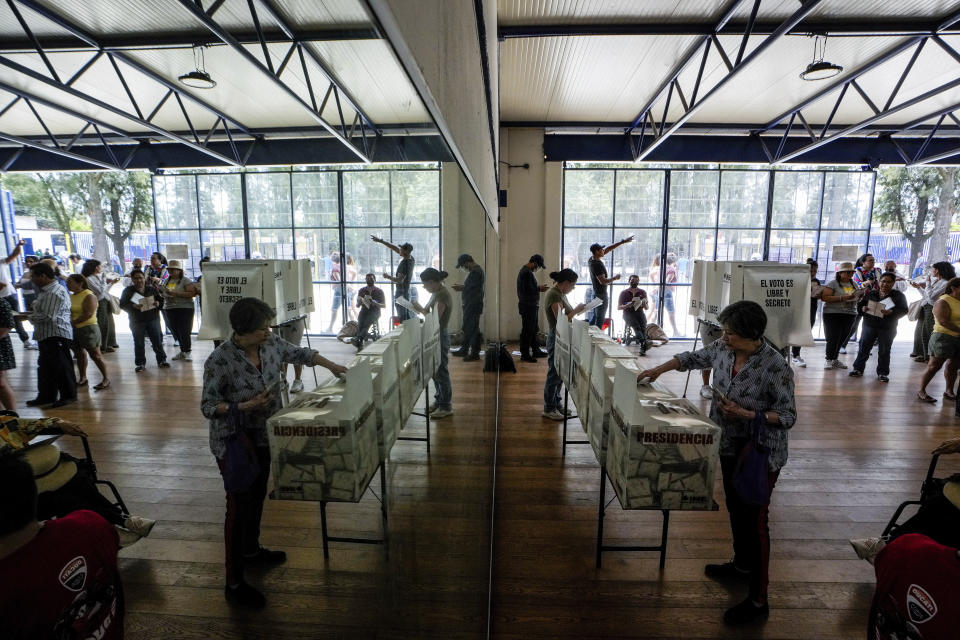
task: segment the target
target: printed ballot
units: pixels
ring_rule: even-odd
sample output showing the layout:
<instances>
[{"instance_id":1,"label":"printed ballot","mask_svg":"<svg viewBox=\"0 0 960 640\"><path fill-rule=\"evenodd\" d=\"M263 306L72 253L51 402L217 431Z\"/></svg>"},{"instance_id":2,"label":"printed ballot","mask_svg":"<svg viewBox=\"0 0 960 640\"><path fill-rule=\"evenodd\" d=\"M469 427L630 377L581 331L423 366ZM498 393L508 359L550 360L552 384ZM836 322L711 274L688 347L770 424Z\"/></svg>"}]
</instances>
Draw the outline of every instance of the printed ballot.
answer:
<instances>
[{"instance_id":1,"label":"printed ballot","mask_svg":"<svg viewBox=\"0 0 960 640\"><path fill-rule=\"evenodd\" d=\"M587 303L584 307L584 312L590 311L604 304L605 300L601 298L595 298Z\"/></svg>"},{"instance_id":2,"label":"printed ballot","mask_svg":"<svg viewBox=\"0 0 960 640\"><path fill-rule=\"evenodd\" d=\"M401 296L396 298L395 302L400 306L409 310L413 311L415 313L419 313L413 305L407 298Z\"/></svg>"}]
</instances>

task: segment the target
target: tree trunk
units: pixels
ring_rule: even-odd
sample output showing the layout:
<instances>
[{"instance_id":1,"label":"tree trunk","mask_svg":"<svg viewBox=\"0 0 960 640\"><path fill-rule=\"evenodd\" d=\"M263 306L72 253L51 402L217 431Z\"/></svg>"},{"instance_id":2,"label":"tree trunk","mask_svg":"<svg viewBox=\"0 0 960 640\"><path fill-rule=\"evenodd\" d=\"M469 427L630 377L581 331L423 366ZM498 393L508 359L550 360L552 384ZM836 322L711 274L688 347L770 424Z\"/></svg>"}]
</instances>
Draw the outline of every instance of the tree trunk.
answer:
<instances>
[{"instance_id":1,"label":"tree trunk","mask_svg":"<svg viewBox=\"0 0 960 640\"><path fill-rule=\"evenodd\" d=\"M923 247L929 235L923 233L925 223L929 210L929 199L925 196L920 196L918 202L918 212L915 221L914 229L912 234L908 233L904 227L901 214L898 211L898 218L901 227L904 231L904 235L908 238L911 244L911 252L908 277L912 274L916 266L917 261L923 249Z\"/></svg>"},{"instance_id":2,"label":"tree trunk","mask_svg":"<svg viewBox=\"0 0 960 640\"><path fill-rule=\"evenodd\" d=\"M947 255L946 248L953 216L956 206L956 199L955 192L957 180L957 169L951 168L938 168L942 178L942 185L940 191L940 196L936 212L935 224L928 254L928 263L931 264L938 261L945 261L952 262L951 257Z\"/></svg>"},{"instance_id":3,"label":"tree trunk","mask_svg":"<svg viewBox=\"0 0 960 640\"><path fill-rule=\"evenodd\" d=\"M105 268L110 265L110 254L105 225L105 221L100 192L100 173L86 173L85 180L88 193L85 199L86 205L86 213L90 220L93 240L93 257L103 263L105 272L110 269Z\"/></svg>"},{"instance_id":4,"label":"tree trunk","mask_svg":"<svg viewBox=\"0 0 960 640\"><path fill-rule=\"evenodd\" d=\"M126 267L125 254L125 243L130 233L129 231L124 232L120 210L120 202L118 197L112 197L109 202L110 206L110 218L112 225L112 231L109 235L115 249L121 265L121 271L125 271Z\"/></svg>"}]
</instances>

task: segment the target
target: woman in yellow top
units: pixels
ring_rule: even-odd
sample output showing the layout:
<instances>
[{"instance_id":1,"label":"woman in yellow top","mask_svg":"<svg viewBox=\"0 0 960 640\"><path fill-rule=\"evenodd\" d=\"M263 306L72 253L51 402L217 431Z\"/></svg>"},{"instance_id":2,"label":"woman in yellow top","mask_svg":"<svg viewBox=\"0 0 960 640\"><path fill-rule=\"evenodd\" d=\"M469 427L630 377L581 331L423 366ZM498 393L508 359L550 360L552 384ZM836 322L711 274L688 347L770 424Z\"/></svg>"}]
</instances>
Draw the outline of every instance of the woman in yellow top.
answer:
<instances>
[{"instance_id":1,"label":"woman in yellow top","mask_svg":"<svg viewBox=\"0 0 960 640\"><path fill-rule=\"evenodd\" d=\"M929 361L921 379L921 385L917 395L918 400L934 404L937 400L926 393L926 386L946 361L947 365L945 372L946 386L944 398L955 399L954 386L956 379L958 364L960 364L960 278L954 277L947 284L943 293L933 306L934 326L929 342Z\"/></svg>"},{"instance_id":2,"label":"woman in yellow top","mask_svg":"<svg viewBox=\"0 0 960 640\"><path fill-rule=\"evenodd\" d=\"M71 293L71 321L74 331L74 346L79 374L77 385L84 386L88 384L86 374L88 353L102 375L102 381L93 388L97 390L109 389L110 384L105 363L100 352L101 336L96 315L98 304L96 295L90 290L86 278L79 274L72 274L66 280L68 289Z\"/></svg>"}]
</instances>

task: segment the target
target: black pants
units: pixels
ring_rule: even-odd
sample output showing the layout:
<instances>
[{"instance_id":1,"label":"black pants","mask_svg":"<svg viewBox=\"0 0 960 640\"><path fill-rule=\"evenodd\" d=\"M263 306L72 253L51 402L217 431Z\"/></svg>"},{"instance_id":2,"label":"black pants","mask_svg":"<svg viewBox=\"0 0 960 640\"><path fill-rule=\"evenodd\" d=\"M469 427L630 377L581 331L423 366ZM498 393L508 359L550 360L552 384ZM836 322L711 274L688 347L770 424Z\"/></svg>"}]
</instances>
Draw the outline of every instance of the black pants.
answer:
<instances>
[{"instance_id":1,"label":"black pants","mask_svg":"<svg viewBox=\"0 0 960 640\"><path fill-rule=\"evenodd\" d=\"M646 336L646 327L647 323L645 315L641 312L636 313L623 313L624 324L632 329L637 342L641 347L642 350L646 350L648 346L648 342Z\"/></svg>"},{"instance_id":2,"label":"black pants","mask_svg":"<svg viewBox=\"0 0 960 640\"><path fill-rule=\"evenodd\" d=\"M172 308L166 310L166 320L174 339L180 346L181 351L187 353L191 352L191 335L193 324L194 312L194 308Z\"/></svg>"},{"instance_id":3,"label":"black pants","mask_svg":"<svg viewBox=\"0 0 960 640\"><path fill-rule=\"evenodd\" d=\"M890 356L892 344L896 335L896 324L889 328L883 329L877 329L865 323L862 328L858 354L853 366L854 370L863 372L874 344L878 343L878 363L876 371L878 375L888 376L890 372Z\"/></svg>"},{"instance_id":4,"label":"black pants","mask_svg":"<svg viewBox=\"0 0 960 640\"><path fill-rule=\"evenodd\" d=\"M537 343L538 325L539 305L519 303L518 308L522 323L520 338L520 351L521 355L529 355L537 351L539 346Z\"/></svg>"},{"instance_id":5,"label":"black pants","mask_svg":"<svg viewBox=\"0 0 960 640\"><path fill-rule=\"evenodd\" d=\"M244 581L243 566L243 556L255 553L259 547L260 527L270 468L270 454L269 447L257 447L255 451L260 472L252 484L245 492L226 492L226 514L224 526L226 582L229 586ZM224 467L224 460L216 459L222 475Z\"/></svg>"},{"instance_id":6,"label":"black pants","mask_svg":"<svg viewBox=\"0 0 960 640\"><path fill-rule=\"evenodd\" d=\"M380 310L378 307L370 308L362 307L358 316L358 330L356 335L356 339L361 342L366 339L370 326L378 322L380 315Z\"/></svg>"},{"instance_id":7,"label":"black pants","mask_svg":"<svg viewBox=\"0 0 960 640\"><path fill-rule=\"evenodd\" d=\"M38 342L38 399L47 402L53 402L59 399L63 400L76 398L76 380L71 349L72 340L59 337L50 337Z\"/></svg>"},{"instance_id":8,"label":"black pants","mask_svg":"<svg viewBox=\"0 0 960 640\"><path fill-rule=\"evenodd\" d=\"M823 326L826 339L826 347L825 356L827 360L834 360L838 358L840 348L846 344L846 340L849 335L850 328L856 317L855 315L840 313L825 313L823 316Z\"/></svg>"},{"instance_id":9,"label":"black pants","mask_svg":"<svg viewBox=\"0 0 960 640\"><path fill-rule=\"evenodd\" d=\"M134 341L135 361L135 366L144 366L146 363L145 346L145 337L149 337L158 364L166 361L167 357L163 347L163 340L159 317L155 316L153 319L145 322L137 322L131 321L130 326Z\"/></svg>"},{"instance_id":10,"label":"black pants","mask_svg":"<svg viewBox=\"0 0 960 640\"><path fill-rule=\"evenodd\" d=\"M14 319L15 325L15 329L21 341L25 343L29 340L29 335L23 326L22 321L17 318ZM12 311L15 312L20 311L19 306L19 302L16 294L8 296L5 299L10 306Z\"/></svg>"},{"instance_id":11,"label":"black pants","mask_svg":"<svg viewBox=\"0 0 960 640\"><path fill-rule=\"evenodd\" d=\"M479 322L482 311L482 307L470 306L472 307L463 307L462 312L463 315L462 324L463 337L462 348L470 354L479 354L480 348L480 341Z\"/></svg>"},{"instance_id":12,"label":"black pants","mask_svg":"<svg viewBox=\"0 0 960 640\"><path fill-rule=\"evenodd\" d=\"M723 480L726 506L728 510L733 542L735 565L750 572L749 583L749 596L755 601L766 602L767 598L770 548L769 521L769 505L760 506L743 503L739 498L732 482L737 461L737 456L722 456L720 460ZM780 472L768 472L768 480L771 494Z\"/></svg>"}]
</instances>

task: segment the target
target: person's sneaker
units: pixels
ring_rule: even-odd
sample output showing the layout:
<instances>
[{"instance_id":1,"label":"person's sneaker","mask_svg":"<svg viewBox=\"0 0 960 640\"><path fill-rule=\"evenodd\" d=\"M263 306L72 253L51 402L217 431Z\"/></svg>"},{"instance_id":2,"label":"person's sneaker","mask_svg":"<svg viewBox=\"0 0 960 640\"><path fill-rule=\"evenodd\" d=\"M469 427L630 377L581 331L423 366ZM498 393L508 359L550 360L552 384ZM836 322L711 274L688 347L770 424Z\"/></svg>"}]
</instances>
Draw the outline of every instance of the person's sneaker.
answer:
<instances>
[{"instance_id":1,"label":"person's sneaker","mask_svg":"<svg viewBox=\"0 0 960 640\"><path fill-rule=\"evenodd\" d=\"M438 408L430 413L430 417L434 419L438 419L447 417L453 415L452 409L446 408Z\"/></svg>"},{"instance_id":2,"label":"person's sneaker","mask_svg":"<svg viewBox=\"0 0 960 640\"><path fill-rule=\"evenodd\" d=\"M849 372L848 376L851 377L861 377L863 376L863 372L855 369Z\"/></svg>"},{"instance_id":3,"label":"person's sneaker","mask_svg":"<svg viewBox=\"0 0 960 640\"><path fill-rule=\"evenodd\" d=\"M431 414L438 409L438 406L436 402L434 402L429 405L427 409L427 414Z\"/></svg>"},{"instance_id":4,"label":"person's sneaker","mask_svg":"<svg viewBox=\"0 0 960 640\"><path fill-rule=\"evenodd\" d=\"M190 352L181 352L182 357L183 355L183 360L188 362L192 361L192 353Z\"/></svg>"},{"instance_id":5,"label":"person's sneaker","mask_svg":"<svg viewBox=\"0 0 960 640\"><path fill-rule=\"evenodd\" d=\"M39 348L37 342L32 340L27 340L29 341L24 342L24 348L28 350L38 350Z\"/></svg>"},{"instance_id":6,"label":"person's sneaker","mask_svg":"<svg viewBox=\"0 0 960 640\"><path fill-rule=\"evenodd\" d=\"M838 359L833 361L833 368L840 369L846 369L848 368L846 364Z\"/></svg>"},{"instance_id":7,"label":"person's sneaker","mask_svg":"<svg viewBox=\"0 0 960 640\"><path fill-rule=\"evenodd\" d=\"M713 393L712 389L710 385L702 385L702 386L699 392L700 397L706 399L713 399Z\"/></svg>"},{"instance_id":8,"label":"person's sneaker","mask_svg":"<svg viewBox=\"0 0 960 640\"><path fill-rule=\"evenodd\" d=\"M769 608L768 604L758 605L749 597L740 603L726 610L723 617L725 623L729 625L736 625L747 624L758 620L767 618L769 614Z\"/></svg>"},{"instance_id":9,"label":"person's sneaker","mask_svg":"<svg viewBox=\"0 0 960 640\"><path fill-rule=\"evenodd\" d=\"M245 608L254 609L261 609L266 605L266 600L263 594L259 591L245 582L242 582L238 585L232 586L226 586L224 590L226 600L233 605Z\"/></svg>"},{"instance_id":10,"label":"person's sneaker","mask_svg":"<svg viewBox=\"0 0 960 640\"><path fill-rule=\"evenodd\" d=\"M889 382L889 377L886 375L881 375L883 374L879 375L878 374L878 379L880 382L887 383Z\"/></svg>"},{"instance_id":11,"label":"person's sneaker","mask_svg":"<svg viewBox=\"0 0 960 640\"><path fill-rule=\"evenodd\" d=\"M165 361L163 361L158 363L158 367L161 368L169 368L170 366L169 362Z\"/></svg>"},{"instance_id":12,"label":"person's sneaker","mask_svg":"<svg viewBox=\"0 0 960 640\"><path fill-rule=\"evenodd\" d=\"M112 347L106 347L100 350L103 353L111 353L115 352L115 349Z\"/></svg>"},{"instance_id":13,"label":"person's sneaker","mask_svg":"<svg viewBox=\"0 0 960 640\"><path fill-rule=\"evenodd\" d=\"M798 356L794 358L793 357L793 362L794 366L802 368L804 368L807 366L802 356Z\"/></svg>"},{"instance_id":14,"label":"person's sneaker","mask_svg":"<svg viewBox=\"0 0 960 640\"><path fill-rule=\"evenodd\" d=\"M529 355L521 355L520 360L524 362L533 363L537 363L537 359L536 358Z\"/></svg>"},{"instance_id":15,"label":"person's sneaker","mask_svg":"<svg viewBox=\"0 0 960 640\"><path fill-rule=\"evenodd\" d=\"M124 528L137 534L141 537L147 537L156 523L156 521L151 519L139 516L130 516L124 520Z\"/></svg>"},{"instance_id":16,"label":"person's sneaker","mask_svg":"<svg viewBox=\"0 0 960 640\"><path fill-rule=\"evenodd\" d=\"M118 525L113 526L118 534L120 548L125 548L130 546L140 540L141 536L136 533Z\"/></svg>"},{"instance_id":17,"label":"person's sneaker","mask_svg":"<svg viewBox=\"0 0 960 640\"><path fill-rule=\"evenodd\" d=\"M847 352L846 347L842 347L839 349L839 353L842 354L846 354Z\"/></svg>"},{"instance_id":18,"label":"person's sneaker","mask_svg":"<svg viewBox=\"0 0 960 640\"><path fill-rule=\"evenodd\" d=\"M244 554L243 559L244 563L267 565L276 565L283 564L286 560L287 556L285 552L280 550L271 550L261 545L258 550L253 554Z\"/></svg>"},{"instance_id":19,"label":"person's sneaker","mask_svg":"<svg viewBox=\"0 0 960 640\"><path fill-rule=\"evenodd\" d=\"M174 357L173 355L172 360L178 361L179 360L183 360L184 356L183 352L178 352Z\"/></svg>"},{"instance_id":20,"label":"person's sneaker","mask_svg":"<svg viewBox=\"0 0 960 640\"><path fill-rule=\"evenodd\" d=\"M824 364L824 368L825 370L829 370L834 368L834 360L826 359Z\"/></svg>"},{"instance_id":21,"label":"person's sneaker","mask_svg":"<svg viewBox=\"0 0 960 640\"><path fill-rule=\"evenodd\" d=\"M290 393L298 393L304 391L304 386L301 379L295 379L291 385L289 389Z\"/></svg>"},{"instance_id":22,"label":"person's sneaker","mask_svg":"<svg viewBox=\"0 0 960 640\"><path fill-rule=\"evenodd\" d=\"M562 421L565 419L565 415L560 410L554 409L550 411L542 411L542 417L558 421Z\"/></svg>"},{"instance_id":23,"label":"person's sneaker","mask_svg":"<svg viewBox=\"0 0 960 640\"><path fill-rule=\"evenodd\" d=\"M145 368L144 365L137 365L135 368L135 372L139 373L140 372L144 371Z\"/></svg>"},{"instance_id":24,"label":"person's sneaker","mask_svg":"<svg viewBox=\"0 0 960 640\"><path fill-rule=\"evenodd\" d=\"M734 579L746 580L749 579L750 573L748 570L744 570L737 567L733 561L719 564L709 564L705 565L704 570L705 575L712 579L722 581Z\"/></svg>"},{"instance_id":25,"label":"person's sneaker","mask_svg":"<svg viewBox=\"0 0 960 640\"><path fill-rule=\"evenodd\" d=\"M873 564L875 556L885 547L887 543L885 539L881 538L868 538L864 539L854 539L848 540L859 558L865 560L871 564Z\"/></svg>"},{"instance_id":26,"label":"person's sneaker","mask_svg":"<svg viewBox=\"0 0 960 640\"><path fill-rule=\"evenodd\" d=\"M548 356L548 352L541 350L537 350L532 353L533 358L547 358Z\"/></svg>"}]
</instances>

